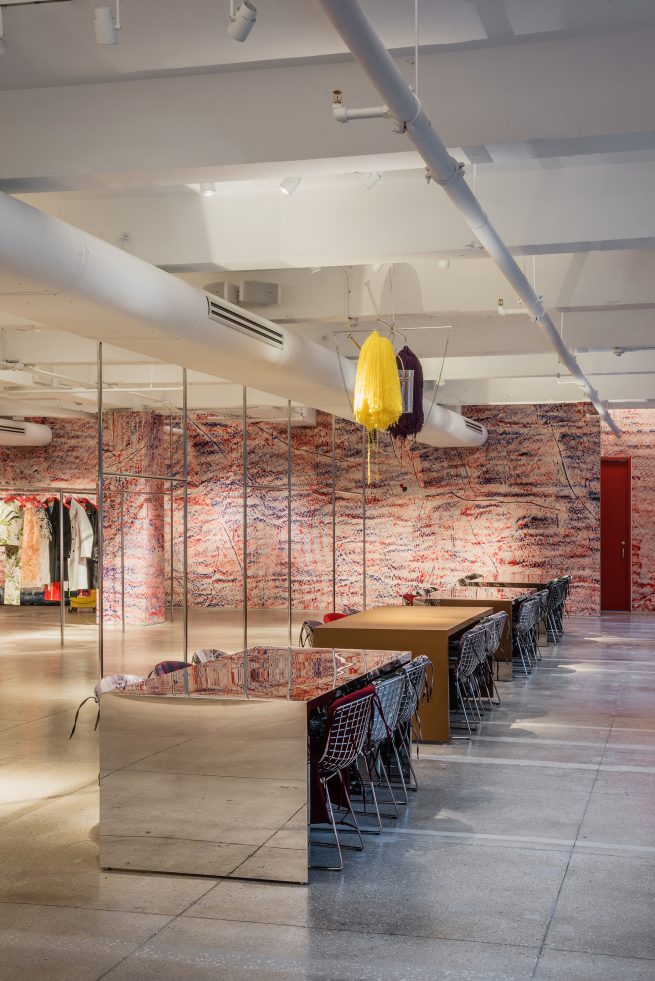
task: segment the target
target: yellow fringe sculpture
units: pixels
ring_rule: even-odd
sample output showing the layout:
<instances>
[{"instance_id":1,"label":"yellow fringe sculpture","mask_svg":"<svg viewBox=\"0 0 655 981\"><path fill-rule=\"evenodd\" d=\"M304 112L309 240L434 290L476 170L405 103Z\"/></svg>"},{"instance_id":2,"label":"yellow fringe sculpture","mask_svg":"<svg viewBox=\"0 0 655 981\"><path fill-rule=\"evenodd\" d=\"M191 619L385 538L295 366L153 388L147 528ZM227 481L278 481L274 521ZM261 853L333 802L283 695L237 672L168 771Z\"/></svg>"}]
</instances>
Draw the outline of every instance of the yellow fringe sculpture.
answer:
<instances>
[{"instance_id":1,"label":"yellow fringe sculpture","mask_svg":"<svg viewBox=\"0 0 655 981\"><path fill-rule=\"evenodd\" d=\"M357 368L353 405L354 419L368 431L368 480L370 484L370 447L376 431L384 431L398 420L402 414L402 400L399 374L394 349L390 340L380 335L375 329L367 338L361 348Z\"/></svg>"}]
</instances>

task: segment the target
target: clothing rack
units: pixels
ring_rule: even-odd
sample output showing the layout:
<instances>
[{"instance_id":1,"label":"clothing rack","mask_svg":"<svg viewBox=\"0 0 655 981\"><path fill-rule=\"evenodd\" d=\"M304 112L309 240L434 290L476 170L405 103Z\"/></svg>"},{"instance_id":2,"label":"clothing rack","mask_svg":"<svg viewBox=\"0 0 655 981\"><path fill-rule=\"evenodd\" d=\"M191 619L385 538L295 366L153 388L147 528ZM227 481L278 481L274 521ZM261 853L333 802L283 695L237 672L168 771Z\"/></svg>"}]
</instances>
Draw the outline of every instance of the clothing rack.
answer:
<instances>
[{"instance_id":1,"label":"clothing rack","mask_svg":"<svg viewBox=\"0 0 655 981\"><path fill-rule=\"evenodd\" d=\"M0 497L9 494L29 496L33 495L46 494L59 497L60 508L63 509L65 496L91 496L98 497L98 488L70 488L49 485L51 486L11 487L0 487ZM64 540L64 522L60 520L59 527L60 600L60 643L63 647L65 643L65 598L64 585L65 577Z\"/></svg>"}]
</instances>

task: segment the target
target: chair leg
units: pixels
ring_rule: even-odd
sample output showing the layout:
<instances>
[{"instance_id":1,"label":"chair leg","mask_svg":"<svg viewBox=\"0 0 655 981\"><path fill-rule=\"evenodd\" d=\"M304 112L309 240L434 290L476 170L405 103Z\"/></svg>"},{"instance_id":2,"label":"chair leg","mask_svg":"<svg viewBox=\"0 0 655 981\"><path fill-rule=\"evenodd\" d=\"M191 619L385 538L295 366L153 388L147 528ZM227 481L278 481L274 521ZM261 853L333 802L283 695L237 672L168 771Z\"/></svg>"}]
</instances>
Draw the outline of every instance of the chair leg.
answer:
<instances>
[{"instance_id":1,"label":"chair leg","mask_svg":"<svg viewBox=\"0 0 655 981\"><path fill-rule=\"evenodd\" d=\"M339 778L341 783L342 790L347 801L348 813L352 816L354 827L346 830L354 831L358 836L360 845L358 850L364 850L364 845L360 828L356 818L349 792L345 780L344 780L342 771L338 771ZM350 846L354 848L358 846Z\"/></svg>"},{"instance_id":2,"label":"chair leg","mask_svg":"<svg viewBox=\"0 0 655 981\"><path fill-rule=\"evenodd\" d=\"M337 830L334 812L327 785L327 780L320 778L320 785L322 789L327 811L329 816L335 840L335 844L330 843L326 844L313 842L315 847L336 847L339 857L339 865L332 866L312 865L310 867L315 870L338 871L343 871L343 856Z\"/></svg>"}]
</instances>

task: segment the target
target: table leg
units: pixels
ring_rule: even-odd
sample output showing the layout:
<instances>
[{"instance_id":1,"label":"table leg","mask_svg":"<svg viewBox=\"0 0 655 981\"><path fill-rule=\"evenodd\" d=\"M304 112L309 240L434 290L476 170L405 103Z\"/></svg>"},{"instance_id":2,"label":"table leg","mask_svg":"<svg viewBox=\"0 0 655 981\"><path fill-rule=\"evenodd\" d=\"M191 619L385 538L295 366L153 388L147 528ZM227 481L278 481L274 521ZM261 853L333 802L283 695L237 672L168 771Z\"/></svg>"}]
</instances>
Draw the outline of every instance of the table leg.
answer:
<instances>
[{"instance_id":1,"label":"table leg","mask_svg":"<svg viewBox=\"0 0 655 981\"><path fill-rule=\"evenodd\" d=\"M445 634L441 636L432 634L427 643L422 645L416 644L412 651L414 657L424 653L428 655L434 667L433 689L430 701L423 703L420 710L422 735L425 742L445 742L449 740L450 736L449 685L448 660L448 638Z\"/></svg>"}]
</instances>

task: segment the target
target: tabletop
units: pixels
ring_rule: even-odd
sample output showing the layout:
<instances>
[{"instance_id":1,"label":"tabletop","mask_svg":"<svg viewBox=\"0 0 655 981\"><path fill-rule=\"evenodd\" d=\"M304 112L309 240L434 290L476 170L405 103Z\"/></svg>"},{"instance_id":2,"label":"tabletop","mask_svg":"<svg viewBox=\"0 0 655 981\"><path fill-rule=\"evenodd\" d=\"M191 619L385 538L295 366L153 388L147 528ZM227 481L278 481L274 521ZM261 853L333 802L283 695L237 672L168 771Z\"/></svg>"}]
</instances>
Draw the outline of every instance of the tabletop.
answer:
<instances>
[{"instance_id":1,"label":"tabletop","mask_svg":"<svg viewBox=\"0 0 655 981\"><path fill-rule=\"evenodd\" d=\"M404 630L413 631L437 630L453 633L493 612L490 607L450 607L444 604L437 606L390 606L370 609L332 622L316 629L324 636L323 631L328 630L335 635L335 643L338 643L338 633L344 631L359 630L368 631L374 629Z\"/></svg>"},{"instance_id":2,"label":"tabletop","mask_svg":"<svg viewBox=\"0 0 655 981\"><path fill-rule=\"evenodd\" d=\"M353 682L362 680L366 683L410 660L409 652L356 649L282 647L254 647L231 654L225 654L216 659L129 685L121 692L130 695L180 696L190 698L259 698L308 702Z\"/></svg>"}]
</instances>

